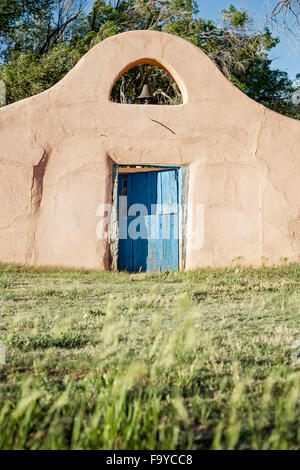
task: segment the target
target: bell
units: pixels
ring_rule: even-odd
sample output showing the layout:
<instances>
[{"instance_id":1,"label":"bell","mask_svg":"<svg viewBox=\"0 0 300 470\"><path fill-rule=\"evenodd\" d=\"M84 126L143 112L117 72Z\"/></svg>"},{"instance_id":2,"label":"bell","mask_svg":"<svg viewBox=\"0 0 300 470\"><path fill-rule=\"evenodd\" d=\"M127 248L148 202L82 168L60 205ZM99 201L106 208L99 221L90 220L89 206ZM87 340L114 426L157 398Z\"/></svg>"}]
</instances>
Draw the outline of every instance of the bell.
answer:
<instances>
[{"instance_id":1,"label":"bell","mask_svg":"<svg viewBox=\"0 0 300 470\"><path fill-rule=\"evenodd\" d=\"M154 97L152 93L150 85L146 83L146 84L143 85L143 88L141 93L138 97L138 99L143 100L145 103L146 104L152 101L153 101Z\"/></svg>"}]
</instances>

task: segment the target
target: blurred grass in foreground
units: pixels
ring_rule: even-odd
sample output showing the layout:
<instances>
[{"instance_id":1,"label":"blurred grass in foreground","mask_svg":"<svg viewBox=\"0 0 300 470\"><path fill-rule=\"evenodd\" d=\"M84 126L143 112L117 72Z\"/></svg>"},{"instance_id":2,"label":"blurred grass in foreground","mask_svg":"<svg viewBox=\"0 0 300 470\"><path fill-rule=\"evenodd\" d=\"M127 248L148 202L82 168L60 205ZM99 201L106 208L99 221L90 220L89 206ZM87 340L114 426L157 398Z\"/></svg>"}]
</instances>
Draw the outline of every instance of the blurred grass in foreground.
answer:
<instances>
[{"instance_id":1,"label":"blurred grass in foreground","mask_svg":"<svg viewBox=\"0 0 300 470\"><path fill-rule=\"evenodd\" d=\"M45 269L28 269L15 266L0 266L0 339L6 343L6 364L0 367L0 449L276 449L300 449L300 366L293 365L291 359L291 344L300 337L300 266L292 265L279 268L202 270L184 273L136 274Z\"/></svg>"}]
</instances>

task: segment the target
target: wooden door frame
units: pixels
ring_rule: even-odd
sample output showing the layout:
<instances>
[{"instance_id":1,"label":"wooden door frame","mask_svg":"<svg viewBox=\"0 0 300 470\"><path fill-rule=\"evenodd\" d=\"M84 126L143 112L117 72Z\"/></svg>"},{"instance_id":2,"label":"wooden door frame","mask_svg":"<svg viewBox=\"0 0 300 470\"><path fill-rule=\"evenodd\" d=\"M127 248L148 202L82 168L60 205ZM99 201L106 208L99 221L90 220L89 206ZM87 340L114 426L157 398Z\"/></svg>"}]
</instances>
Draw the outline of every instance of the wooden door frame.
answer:
<instances>
[{"instance_id":1,"label":"wooden door frame","mask_svg":"<svg viewBox=\"0 0 300 470\"><path fill-rule=\"evenodd\" d=\"M179 237L178 241L179 255L179 270L185 270L186 262L186 238L187 216L188 187L189 185L189 166L177 165L161 165L155 164L151 165L131 164L126 165L124 164L120 165L114 162L113 166L112 179L112 208L110 218L110 225L109 230L110 234L109 253L110 253L109 260L110 270L118 271L119 241L118 201L118 190L119 174L133 173L134 168L138 172L151 171L155 171L171 169L178 169L178 192L179 214Z\"/></svg>"}]
</instances>

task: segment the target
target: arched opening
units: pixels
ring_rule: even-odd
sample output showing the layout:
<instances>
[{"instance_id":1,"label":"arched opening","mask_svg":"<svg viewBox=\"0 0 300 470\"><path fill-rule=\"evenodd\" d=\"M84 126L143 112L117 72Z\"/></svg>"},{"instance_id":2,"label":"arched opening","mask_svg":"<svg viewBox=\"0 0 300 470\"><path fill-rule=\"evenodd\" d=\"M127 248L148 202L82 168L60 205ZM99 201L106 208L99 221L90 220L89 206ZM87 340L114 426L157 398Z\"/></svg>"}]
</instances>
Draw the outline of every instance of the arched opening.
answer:
<instances>
[{"instance_id":1,"label":"arched opening","mask_svg":"<svg viewBox=\"0 0 300 470\"><path fill-rule=\"evenodd\" d=\"M112 102L123 104L144 104L167 105L179 105L183 104L183 97L179 87L171 75L163 68L156 64L142 63L125 70L116 81L111 91L110 98Z\"/></svg>"}]
</instances>

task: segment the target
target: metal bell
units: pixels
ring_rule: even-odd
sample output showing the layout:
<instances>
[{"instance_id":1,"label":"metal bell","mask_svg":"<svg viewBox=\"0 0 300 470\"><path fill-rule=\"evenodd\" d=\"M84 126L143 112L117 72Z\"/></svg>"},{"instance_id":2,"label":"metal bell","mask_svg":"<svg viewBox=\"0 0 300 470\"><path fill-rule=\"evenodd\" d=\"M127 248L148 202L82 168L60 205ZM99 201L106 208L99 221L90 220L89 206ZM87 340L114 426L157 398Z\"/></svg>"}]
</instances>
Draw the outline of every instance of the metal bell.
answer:
<instances>
[{"instance_id":1,"label":"metal bell","mask_svg":"<svg viewBox=\"0 0 300 470\"><path fill-rule=\"evenodd\" d=\"M143 100L147 103L148 102L152 101L154 98L153 94L152 93L150 85L147 83L143 85L143 88L141 93L138 97L138 99Z\"/></svg>"}]
</instances>

